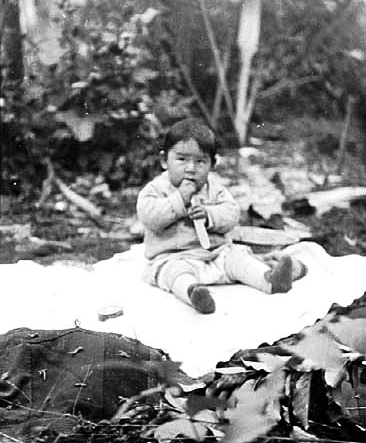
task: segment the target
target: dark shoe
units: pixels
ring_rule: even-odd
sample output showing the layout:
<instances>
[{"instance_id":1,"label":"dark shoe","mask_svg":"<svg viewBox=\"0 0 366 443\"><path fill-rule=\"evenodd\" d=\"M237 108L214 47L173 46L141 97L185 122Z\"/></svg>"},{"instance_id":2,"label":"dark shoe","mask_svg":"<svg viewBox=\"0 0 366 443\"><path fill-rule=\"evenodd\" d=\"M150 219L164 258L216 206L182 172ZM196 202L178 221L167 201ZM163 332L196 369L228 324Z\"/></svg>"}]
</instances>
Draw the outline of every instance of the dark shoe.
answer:
<instances>
[{"instance_id":1,"label":"dark shoe","mask_svg":"<svg viewBox=\"0 0 366 443\"><path fill-rule=\"evenodd\" d=\"M291 257L287 256L283 256L279 261L275 268L266 274L266 279L271 283L272 287L271 293L284 293L288 292L291 288L293 279L292 272L292 262Z\"/></svg>"},{"instance_id":2,"label":"dark shoe","mask_svg":"<svg viewBox=\"0 0 366 443\"><path fill-rule=\"evenodd\" d=\"M198 284L193 284L189 286L187 293L190 299L193 307L199 312L203 314L210 314L215 312L215 303L209 291L206 286Z\"/></svg>"}]
</instances>

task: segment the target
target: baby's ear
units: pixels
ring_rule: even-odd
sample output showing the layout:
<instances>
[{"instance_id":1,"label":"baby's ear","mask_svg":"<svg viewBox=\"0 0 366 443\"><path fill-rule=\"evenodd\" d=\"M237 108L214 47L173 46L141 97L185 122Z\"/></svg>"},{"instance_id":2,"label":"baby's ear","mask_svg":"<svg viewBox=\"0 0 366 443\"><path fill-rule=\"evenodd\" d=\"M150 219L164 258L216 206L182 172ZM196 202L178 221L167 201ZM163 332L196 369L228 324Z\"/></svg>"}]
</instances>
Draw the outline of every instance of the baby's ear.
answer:
<instances>
[{"instance_id":1,"label":"baby's ear","mask_svg":"<svg viewBox=\"0 0 366 443\"><path fill-rule=\"evenodd\" d=\"M160 162L162 169L166 170L167 168L167 162L166 155L165 151L161 150L159 154L160 158Z\"/></svg>"}]
</instances>

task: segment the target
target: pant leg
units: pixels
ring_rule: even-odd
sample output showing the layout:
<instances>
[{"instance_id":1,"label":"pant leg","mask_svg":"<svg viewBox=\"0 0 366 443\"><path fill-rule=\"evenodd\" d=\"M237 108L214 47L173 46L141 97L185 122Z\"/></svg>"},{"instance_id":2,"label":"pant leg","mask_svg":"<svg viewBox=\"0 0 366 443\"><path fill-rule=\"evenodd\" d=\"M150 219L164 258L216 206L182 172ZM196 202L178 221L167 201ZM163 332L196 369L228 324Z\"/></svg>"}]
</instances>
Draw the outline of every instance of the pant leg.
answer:
<instances>
[{"instance_id":1,"label":"pant leg","mask_svg":"<svg viewBox=\"0 0 366 443\"><path fill-rule=\"evenodd\" d=\"M198 279L196 271L190 262L183 259L174 259L167 262L160 269L156 280L157 284L160 288L172 293L179 299L187 304L191 304L187 291L189 286L192 284L198 283Z\"/></svg>"},{"instance_id":2,"label":"pant leg","mask_svg":"<svg viewBox=\"0 0 366 443\"><path fill-rule=\"evenodd\" d=\"M272 286L271 283L266 280L265 276L268 271L270 271L270 267L257 257L247 248L244 249L233 246L226 252L224 265L227 276L233 281L237 281L260 290L267 293L271 293Z\"/></svg>"}]
</instances>

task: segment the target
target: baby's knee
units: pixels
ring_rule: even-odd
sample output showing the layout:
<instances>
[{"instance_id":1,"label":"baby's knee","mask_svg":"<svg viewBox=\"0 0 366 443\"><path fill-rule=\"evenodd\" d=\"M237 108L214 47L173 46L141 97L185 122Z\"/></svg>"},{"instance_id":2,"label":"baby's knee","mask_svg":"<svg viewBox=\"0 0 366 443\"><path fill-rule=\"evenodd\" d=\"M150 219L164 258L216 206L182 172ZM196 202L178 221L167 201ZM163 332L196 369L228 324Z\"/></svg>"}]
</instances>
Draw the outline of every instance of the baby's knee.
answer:
<instances>
[{"instance_id":1,"label":"baby's knee","mask_svg":"<svg viewBox=\"0 0 366 443\"><path fill-rule=\"evenodd\" d=\"M243 247L243 248L234 246L233 244L226 252L225 257L225 262L236 262L239 260L243 259L243 257L247 257L249 254L252 255L251 251L247 248Z\"/></svg>"},{"instance_id":2,"label":"baby's knee","mask_svg":"<svg viewBox=\"0 0 366 443\"><path fill-rule=\"evenodd\" d=\"M196 277L196 271L193 265L187 261L183 259L176 259L166 262L161 268L157 276L157 283L159 287L168 291L171 291L175 281L179 276L187 274Z\"/></svg>"},{"instance_id":3,"label":"baby's knee","mask_svg":"<svg viewBox=\"0 0 366 443\"><path fill-rule=\"evenodd\" d=\"M244 247L240 247L232 246L226 251L224 259L224 264L225 270L227 274L235 274L237 269L241 269L246 266L247 266L248 262L251 263L256 260L257 260L250 248Z\"/></svg>"}]
</instances>

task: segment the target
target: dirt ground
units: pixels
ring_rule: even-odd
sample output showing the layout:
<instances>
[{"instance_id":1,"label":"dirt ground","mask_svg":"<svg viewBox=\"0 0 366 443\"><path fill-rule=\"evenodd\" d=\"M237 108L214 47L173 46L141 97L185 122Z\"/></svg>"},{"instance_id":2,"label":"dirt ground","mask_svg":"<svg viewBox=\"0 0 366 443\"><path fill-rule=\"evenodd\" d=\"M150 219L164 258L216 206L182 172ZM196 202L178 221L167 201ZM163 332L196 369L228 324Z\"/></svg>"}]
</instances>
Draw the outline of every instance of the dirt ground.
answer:
<instances>
[{"instance_id":1,"label":"dirt ground","mask_svg":"<svg viewBox=\"0 0 366 443\"><path fill-rule=\"evenodd\" d=\"M310 207L305 197L309 192L346 186L366 186L365 170L354 157L348 155L341 175L335 175L335 159L328 152L316 157L306 142L261 141L252 137L252 146L242 149L238 160L235 152L227 151L220 157L216 171L224 182L240 200L242 209L242 224L280 229L284 227L284 217L303 223L312 233L311 241L315 241L324 247L331 255L366 254L366 197L353 198L345 208L335 206L320 215L316 209ZM135 206L139 188L135 187L112 192L105 198L88 197L103 209L104 215L96 221L74 208L60 207L63 196L54 192L40 208L35 201L24 201L21 194L17 196L1 196L0 242L0 263L13 263L19 260L30 259L45 264L50 264L57 260L66 260L90 263L109 258L115 253L127 250L131 244L143 241L141 231L137 223ZM275 193L278 198L270 212L262 211L259 203ZM31 241L33 237L50 242L60 243L40 245ZM8 226L13 226L13 233L6 230Z\"/></svg>"}]
</instances>

